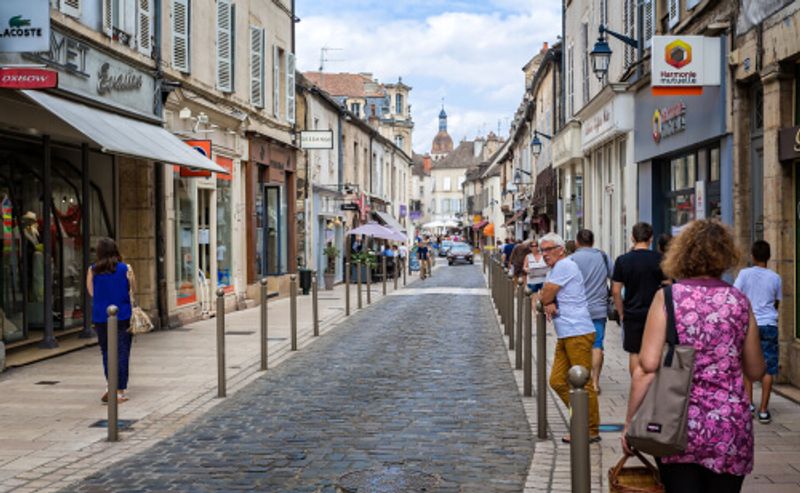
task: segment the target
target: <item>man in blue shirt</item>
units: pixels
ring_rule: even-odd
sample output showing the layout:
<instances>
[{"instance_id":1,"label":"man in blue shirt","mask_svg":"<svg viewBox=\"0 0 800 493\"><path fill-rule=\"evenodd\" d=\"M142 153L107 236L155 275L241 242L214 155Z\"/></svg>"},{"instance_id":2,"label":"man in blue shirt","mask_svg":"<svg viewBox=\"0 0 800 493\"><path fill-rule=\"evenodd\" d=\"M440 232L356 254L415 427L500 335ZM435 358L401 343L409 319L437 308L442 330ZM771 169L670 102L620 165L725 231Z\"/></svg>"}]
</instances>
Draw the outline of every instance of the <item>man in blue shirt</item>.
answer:
<instances>
[{"instance_id":1,"label":"man in blue shirt","mask_svg":"<svg viewBox=\"0 0 800 493\"><path fill-rule=\"evenodd\" d=\"M506 243L503 247L503 262L506 267L509 267L510 258L516 243L509 237L506 238Z\"/></svg>"}]
</instances>

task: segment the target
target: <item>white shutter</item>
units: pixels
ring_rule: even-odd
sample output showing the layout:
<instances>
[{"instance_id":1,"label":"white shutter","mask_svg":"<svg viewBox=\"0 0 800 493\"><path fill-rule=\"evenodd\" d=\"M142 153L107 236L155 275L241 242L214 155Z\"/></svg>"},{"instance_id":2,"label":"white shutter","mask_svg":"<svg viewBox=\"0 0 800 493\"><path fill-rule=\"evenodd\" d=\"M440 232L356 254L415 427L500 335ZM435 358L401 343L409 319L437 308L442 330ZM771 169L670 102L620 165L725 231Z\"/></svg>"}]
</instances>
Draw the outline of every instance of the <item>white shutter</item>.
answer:
<instances>
[{"instance_id":1,"label":"white shutter","mask_svg":"<svg viewBox=\"0 0 800 493\"><path fill-rule=\"evenodd\" d=\"M295 123L295 54L287 51L286 56L286 120L290 123Z\"/></svg>"},{"instance_id":2,"label":"white shutter","mask_svg":"<svg viewBox=\"0 0 800 493\"><path fill-rule=\"evenodd\" d=\"M232 92L232 32L231 5L229 0L217 0L217 31L216 35L217 45L216 49L217 59L217 88L224 92Z\"/></svg>"},{"instance_id":3,"label":"white shutter","mask_svg":"<svg viewBox=\"0 0 800 493\"><path fill-rule=\"evenodd\" d=\"M80 17L81 9L81 4L80 0L61 0L60 5L60 11L65 14L74 17Z\"/></svg>"},{"instance_id":4,"label":"white shutter","mask_svg":"<svg viewBox=\"0 0 800 493\"><path fill-rule=\"evenodd\" d=\"M670 29L674 27L679 23L680 19L680 0L668 0L667 4L668 14L668 26Z\"/></svg>"},{"instance_id":5,"label":"white shutter","mask_svg":"<svg viewBox=\"0 0 800 493\"><path fill-rule=\"evenodd\" d=\"M264 29L256 26L250 26L250 79L251 102L255 107L263 108L264 104Z\"/></svg>"},{"instance_id":6,"label":"white shutter","mask_svg":"<svg viewBox=\"0 0 800 493\"><path fill-rule=\"evenodd\" d=\"M651 46L654 33L655 15L655 11L654 0L645 0L643 4L644 19L643 20L643 27L645 44L645 48L649 48Z\"/></svg>"},{"instance_id":7,"label":"white shutter","mask_svg":"<svg viewBox=\"0 0 800 493\"><path fill-rule=\"evenodd\" d=\"M137 47L139 52L149 57L152 56L152 0L138 0L137 25Z\"/></svg>"},{"instance_id":8,"label":"white shutter","mask_svg":"<svg viewBox=\"0 0 800 493\"><path fill-rule=\"evenodd\" d=\"M172 24L171 28L172 36L172 64L174 68L182 72L190 72L190 7L189 0L172 0Z\"/></svg>"},{"instance_id":9,"label":"white shutter","mask_svg":"<svg viewBox=\"0 0 800 493\"><path fill-rule=\"evenodd\" d=\"M102 30L107 36L111 37L113 34L113 4L112 0L102 0Z\"/></svg>"},{"instance_id":10,"label":"white shutter","mask_svg":"<svg viewBox=\"0 0 800 493\"><path fill-rule=\"evenodd\" d=\"M274 46L273 49L273 114L276 118L279 117L280 111L280 51L278 46Z\"/></svg>"},{"instance_id":11,"label":"white shutter","mask_svg":"<svg viewBox=\"0 0 800 493\"><path fill-rule=\"evenodd\" d=\"M636 39L635 27L636 1L634 0L624 0L623 11L623 18L624 34L629 37ZM625 43L624 52L624 67L626 68L631 66L635 60L635 49Z\"/></svg>"}]
</instances>

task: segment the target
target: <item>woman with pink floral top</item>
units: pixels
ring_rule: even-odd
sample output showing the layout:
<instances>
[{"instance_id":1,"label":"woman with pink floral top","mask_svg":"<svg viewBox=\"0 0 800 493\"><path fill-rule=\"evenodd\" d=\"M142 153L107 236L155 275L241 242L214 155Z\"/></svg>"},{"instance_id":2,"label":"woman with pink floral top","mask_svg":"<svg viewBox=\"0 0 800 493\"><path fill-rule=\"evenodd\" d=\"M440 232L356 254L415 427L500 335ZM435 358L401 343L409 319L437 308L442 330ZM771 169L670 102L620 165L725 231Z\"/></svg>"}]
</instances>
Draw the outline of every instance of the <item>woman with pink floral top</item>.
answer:
<instances>
[{"instance_id":1,"label":"woman with pink floral top","mask_svg":"<svg viewBox=\"0 0 800 493\"><path fill-rule=\"evenodd\" d=\"M666 493L735 493L740 491L745 477L753 469L753 425L743 378L758 380L766 369L760 346L758 329L746 295L720 279L723 273L736 266L741 257L726 226L714 220L698 220L689 224L671 244L661 266L666 276L680 281L664 289L672 289L676 328L680 344L693 345L695 349L695 366L688 410L688 445L683 453L657 459ZM624 437L629 423L640 405L660 365L666 338L667 322L663 291L658 291L649 310L638 365L633 374L625 429L622 441L626 452L630 451Z\"/></svg>"}]
</instances>

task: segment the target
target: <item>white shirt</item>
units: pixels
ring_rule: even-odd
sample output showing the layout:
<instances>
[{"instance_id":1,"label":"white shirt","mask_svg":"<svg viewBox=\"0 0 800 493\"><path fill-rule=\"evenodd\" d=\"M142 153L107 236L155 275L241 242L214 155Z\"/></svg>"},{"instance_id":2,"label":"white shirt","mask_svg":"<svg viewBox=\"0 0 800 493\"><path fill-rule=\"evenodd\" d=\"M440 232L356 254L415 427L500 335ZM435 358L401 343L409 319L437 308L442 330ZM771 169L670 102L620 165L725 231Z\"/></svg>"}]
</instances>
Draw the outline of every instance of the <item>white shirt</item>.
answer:
<instances>
[{"instance_id":1,"label":"white shirt","mask_svg":"<svg viewBox=\"0 0 800 493\"><path fill-rule=\"evenodd\" d=\"M531 252L526 258L527 270L527 279L528 284L539 284L545 282L545 281L547 275L548 267L542 255L537 263L534 256Z\"/></svg>"},{"instance_id":2,"label":"white shirt","mask_svg":"<svg viewBox=\"0 0 800 493\"><path fill-rule=\"evenodd\" d=\"M778 312L774 303L782 299L782 282L780 276L772 270L757 266L753 266L740 271L735 281L734 286L743 292L750 301L758 326L769 325L777 326L778 318Z\"/></svg>"},{"instance_id":3,"label":"white shirt","mask_svg":"<svg viewBox=\"0 0 800 493\"><path fill-rule=\"evenodd\" d=\"M569 258L565 258L558 261L549 272L545 282L561 287L556 296L557 314L553 319L558 339L584 335L596 332L589 311L583 284L583 277L576 263Z\"/></svg>"}]
</instances>

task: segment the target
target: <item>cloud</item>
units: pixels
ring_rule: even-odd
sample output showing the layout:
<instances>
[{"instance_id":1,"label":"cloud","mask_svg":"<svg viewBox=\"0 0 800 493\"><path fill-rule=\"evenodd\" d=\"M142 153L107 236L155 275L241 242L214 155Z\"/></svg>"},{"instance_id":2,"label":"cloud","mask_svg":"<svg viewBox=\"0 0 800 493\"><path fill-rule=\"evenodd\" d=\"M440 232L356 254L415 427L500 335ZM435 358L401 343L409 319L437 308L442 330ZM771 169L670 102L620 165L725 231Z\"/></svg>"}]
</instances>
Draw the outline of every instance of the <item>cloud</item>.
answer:
<instances>
[{"instance_id":1,"label":"cloud","mask_svg":"<svg viewBox=\"0 0 800 493\"><path fill-rule=\"evenodd\" d=\"M418 152L427 151L438 128L437 118L442 96L446 98L450 133L456 143L464 137L473 138L480 127L496 131L497 123L513 116L523 94L524 80L521 68L541 47L544 40L553 43L560 32L561 1L557 0L540 0L534 3L515 0L465 1L421 0L405 0L401 2L386 2L382 0L343 0L335 3L322 0L313 3L312 14L304 17L297 27L298 63L301 70L317 70L322 46L342 49L330 52L326 72L371 72L383 82L391 82L402 76L404 82L414 87L410 99L415 122L414 147Z\"/></svg>"}]
</instances>

